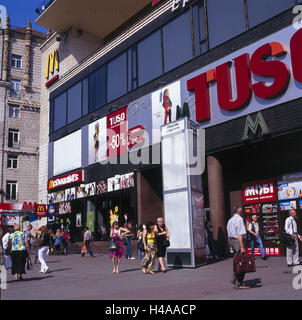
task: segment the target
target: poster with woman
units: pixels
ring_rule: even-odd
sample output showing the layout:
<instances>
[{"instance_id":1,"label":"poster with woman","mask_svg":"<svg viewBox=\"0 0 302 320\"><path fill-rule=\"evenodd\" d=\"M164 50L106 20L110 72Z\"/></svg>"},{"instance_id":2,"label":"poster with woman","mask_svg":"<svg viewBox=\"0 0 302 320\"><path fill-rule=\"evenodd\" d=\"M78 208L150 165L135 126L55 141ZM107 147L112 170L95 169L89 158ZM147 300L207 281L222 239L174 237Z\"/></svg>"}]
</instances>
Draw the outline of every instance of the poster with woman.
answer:
<instances>
[{"instance_id":1,"label":"poster with woman","mask_svg":"<svg viewBox=\"0 0 302 320\"><path fill-rule=\"evenodd\" d=\"M177 105L181 107L181 95L180 80L169 85L164 87L157 91L152 94L152 126L153 130L152 135L152 144L159 143L160 141L160 127L165 124L172 122L176 120L176 115Z\"/></svg>"},{"instance_id":2,"label":"poster with woman","mask_svg":"<svg viewBox=\"0 0 302 320\"><path fill-rule=\"evenodd\" d=\"M94 196L96 192L96 184L94 181L93 183L89 183L85 185L85 191L88 197L89 196Z\"/></svg>"},{"instance_id":3,"label":"poster with woman","mask_svg":"<svg viewBox=\"0 0 302 320\"><path fill-rule=\"evenodd\" d=\"M78 198L82 198L87 196L87 194L85 190L85 184L82 184L78 187L76 187L76 196L77 200Z\"/></svg>"},{"instance_id":4,"label":"poster with woman","mask_svg":"<svg viewBox=\"0 0 302 320\"><path fill-rule=\"evenodd\" d=\"M88 128L89 142L88 140L89 153L88 157L89 156L88 160L90 165L91 164L96 163L96 162L105 160L107 157L107 118L105 117L103 118L98 120L90 124Z\"/></svg>"}]
</instances>

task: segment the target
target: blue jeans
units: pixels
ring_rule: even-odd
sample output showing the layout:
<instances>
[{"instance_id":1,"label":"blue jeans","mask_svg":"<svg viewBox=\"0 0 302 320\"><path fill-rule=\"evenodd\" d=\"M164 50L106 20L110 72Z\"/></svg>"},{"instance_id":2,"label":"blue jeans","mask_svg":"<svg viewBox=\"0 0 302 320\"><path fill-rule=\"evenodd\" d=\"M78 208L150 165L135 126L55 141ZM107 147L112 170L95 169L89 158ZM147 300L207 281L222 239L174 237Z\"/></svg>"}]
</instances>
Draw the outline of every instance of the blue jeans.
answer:
<instances>
[{"instance_id":1,"label":"blue jeans","mask_svg":"<svg viewBox=\"0 0 302 320\"><path fill-rule=\"evenodd\" d=\"M90 256L94 256L91 249L90 244L91 240L87 240L86 239L85 244L87 251L90 255ZM83 257L85 254L82 254Z\"/></svg>"},{"instance_id":2,"label":"blue jeans","mask_svg":"<svg viewBox=\"0 0 302 320\"><path fill-rule=\"evenodd\" d=\"M254 255L254 248L256 243L257 243L262 256L263 257L265 257L265 252L263 246L262 241L260 236L256 236L258 237L251 237L250 245L251 247L251 254Z\"/></svg>"},{"instance_id":3,"label":"blue jeans","mask_svg":"<svg viewBox=\"0 0 302 320\"><path fill-rule=\"evenodd\" d=\"M126 254L125 256L127 260L128 256L130 259L132 256L132 246L130 237L126 237L125 239L126 247Z\"/></svg>"}]
</instances>

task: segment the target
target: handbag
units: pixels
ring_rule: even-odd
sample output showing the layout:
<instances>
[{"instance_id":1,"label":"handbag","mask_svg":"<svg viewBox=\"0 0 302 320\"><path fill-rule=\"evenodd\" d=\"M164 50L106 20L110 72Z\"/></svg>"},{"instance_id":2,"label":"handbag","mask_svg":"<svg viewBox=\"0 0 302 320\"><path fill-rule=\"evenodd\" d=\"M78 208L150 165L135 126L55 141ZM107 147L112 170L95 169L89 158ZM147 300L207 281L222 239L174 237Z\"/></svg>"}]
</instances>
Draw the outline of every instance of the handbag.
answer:
<instances>
[{"instance_id":1,"label":"handbag","mask_svg":"<svg viewBox=\"0 0 302 320\"><path fill-rule=\"evenodd\" d=\"M170 241L166 239L165 239L163 243L163 247L166 248L168 248L170 245Z\"/></svg>"},{"instance_id":2,"label":"handbag","mask_svg":"<svg viewBox=\"0 0 302 320\"><path fill-rule=\"evenodd\" d=\"M81 254L83 254L87 253L87 249L84 243L81 250Z\"/></svg>"},{"instance_id":3,"label":"handbag","mask_svg":"<svg viewBox=\"0 0 302 320\"><path fill-rule=\"evenodd\" d=\"M44 235L45 234L41 234L40 238L39 238L36 240L37 244L39 247L43 246L44 238L43 239Z\"/></svg>"},{"instance_id":4,"label":"handbag","mask_svg":"<svg viewBox=\"0 0 302 320\"><path fill-rule=\"evenodd\" d=\"M141 252L145 252L144 244L142 240L139 240L138 244L138 248Z\"/></svg>"},{"instance_id":5,"label":"handbag","mask_svg":"<svg viewBox=\"0 0 302 320\"><path fill-rule=\"evenodd\" d=\"M292 238L290 234L284 232L283 236L283 240L286 246L291 246L295 245L295 239ZM292 230L294 232L293 222L291 220Z\"/></svg>"},{"instance_id":6,"label":"handbag","mask_svg":"<svg viewBox=\"0 0 302 320\"><path fill-rule=\"evenodd\" d=\"M253 255L244 254L240 254L235 255L233 259L233 267L234 273L238 274L239 273L249 273L254 272L256 271L255 258Z\"/></svg>"},{"instance_id":7,"label":"handbag","mask_svg":"<svg viewBox=\"0 0 302 320\"><path fill-rule=\"evenodd\" d=\"M117 245L116 240L115 238L110 238L108 245L108 250L115 250L117 249Z\"/></svg>"}]
</instances>

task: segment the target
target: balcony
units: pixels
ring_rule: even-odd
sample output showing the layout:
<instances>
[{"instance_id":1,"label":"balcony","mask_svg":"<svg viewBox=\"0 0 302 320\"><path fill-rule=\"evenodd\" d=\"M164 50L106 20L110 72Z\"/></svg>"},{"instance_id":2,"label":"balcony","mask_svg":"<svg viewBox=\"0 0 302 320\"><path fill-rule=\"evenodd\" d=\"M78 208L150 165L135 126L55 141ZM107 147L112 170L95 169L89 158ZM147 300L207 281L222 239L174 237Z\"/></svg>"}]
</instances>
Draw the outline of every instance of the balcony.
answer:
<instances>
[{"instance_id":1,"label":"balcony","mask_svg":"<svg viewBox=\"0 0 302 320\"><path fill-rule=\"evenodd\" d=\"M66 31L71 27L77 28L101 38L104 38L149 4L151 6L152 0L88 0L84 1L78 0L53 0L51 1L44 1L41 7L35 11L40 14L36 21L37 24L43 27L62 33Z\"/></svg>"}]
</instances>

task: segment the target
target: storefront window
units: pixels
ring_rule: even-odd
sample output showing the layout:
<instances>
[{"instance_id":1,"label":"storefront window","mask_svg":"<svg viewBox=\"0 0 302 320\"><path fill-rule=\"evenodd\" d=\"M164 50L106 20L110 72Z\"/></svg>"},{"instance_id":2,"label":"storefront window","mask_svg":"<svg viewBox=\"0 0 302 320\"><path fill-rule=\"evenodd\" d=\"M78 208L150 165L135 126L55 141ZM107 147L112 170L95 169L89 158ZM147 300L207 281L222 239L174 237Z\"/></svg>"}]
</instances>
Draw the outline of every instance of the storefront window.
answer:
<instances>
[{"instance_id":1,"label":"storefront window","mask_svg":"<svg viewBox=\"0 0 302 320\"><path fill-rule=\"evenodd\" d=\"M161 34L160 29L138 43L137 47L138 63L138 74L139 86L140 86L158 77L163 73L162 62Z\"/></svg>"},{"instance_id":2,"label":"storefront window","mask_svg":"<svg viewBox=\"0 0 302 320\"><path fill-rule=\"evenodd\" d=\"M244 0L230 0L226 1L216 0L208 0L207 3L208 21L209 35L209 39L210 49L232 38L245 31L246 31L245 13L244 4ZM267 8L271 8L269 5ZM254 0L250 2L255 2Z\"/></svg>"},{"instance_id":3,"label":"storefront window","mask_svg":"<svg viewBox=\"0 0 302 320\"><path fill-rule=\"evenodd\" d=\"M247 0L248 17L249 21L249 27L251 28L261 23L282 12L290 8L295 5L295 1L293 0L284 0L280 1L272 0L266 0L264 5L263 0Z\"/></svg>"},{"instance_id":4,"label":"storefront window","mask_svg":"<svg viewBox=\"0 0 302 320\"><path fill-rule=\"evenodd\" d=\"M178 16L170 22L163 27L163 37L164 59L164 65L165 73L184 63L192 58L192 42L191 21L191 17L190 12L188 9L186 12Z\"/></svg>"},{"instance_id":5,"label":"storefront window","mask_svg":"<svg viewBox=\"0 0 302 320\"><path fill-rule=\"evenodd\" d=\"M70 123L81 117L82 113L82 109L81 88L82 84L79 82L68 90L68 123Z\"/></svg>"},{"instance_id":6,"label":"storefront window","mask_svg":"<svg viewBox=\"0 0 302 320\"><path fill-rule=\"evenodd\" d=\"M106 71L106 65L104 65L89 75L89 112L90 112L106 104L107 100L107 92Z\"/></svg>"},{"instance_id":7,"label":"storefront window","mask_svg":"<svg viewBox=\"0 0 302 320\"><path fill-rule=\"evenodd\" d=\"M59 129L66 125L66 99L67 95L66 92L62 93L62 94L55 98L54 105L54 116L53 114L54 122L54 127L53 125L54 131Z\"/></svg>"},{"instance_id":8,"label":"storefront window","mask_svg":"<svg viewBox=\"0 0 302 320\"><path fill-rule=\"evenodd\" d=\"M108 63L108 102L109 102L123 95L127 92L127 56L126 52L119 56Z\"/></svg>"}]
</instances>

